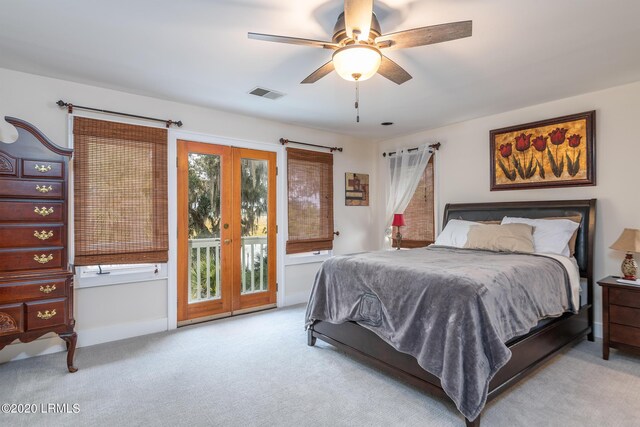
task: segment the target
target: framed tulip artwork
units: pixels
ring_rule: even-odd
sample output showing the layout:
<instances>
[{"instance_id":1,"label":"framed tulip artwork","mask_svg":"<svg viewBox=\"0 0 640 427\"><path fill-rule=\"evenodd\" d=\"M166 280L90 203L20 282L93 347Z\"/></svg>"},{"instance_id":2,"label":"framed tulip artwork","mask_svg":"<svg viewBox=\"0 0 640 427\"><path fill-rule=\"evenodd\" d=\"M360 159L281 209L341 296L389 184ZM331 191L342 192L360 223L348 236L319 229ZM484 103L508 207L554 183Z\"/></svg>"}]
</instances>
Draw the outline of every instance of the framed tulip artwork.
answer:
<instances>
[{"instance_id":1,"label":"framed tulip artwork","mask_svg":"<svg viewBox=\"0 0 640 427\"><path fill-rule=\"evenodd\" d=\"M582 113L490 131L491 173L491 191L569 186L595 185L595 111Z\"/></svg>"}]
</instances>

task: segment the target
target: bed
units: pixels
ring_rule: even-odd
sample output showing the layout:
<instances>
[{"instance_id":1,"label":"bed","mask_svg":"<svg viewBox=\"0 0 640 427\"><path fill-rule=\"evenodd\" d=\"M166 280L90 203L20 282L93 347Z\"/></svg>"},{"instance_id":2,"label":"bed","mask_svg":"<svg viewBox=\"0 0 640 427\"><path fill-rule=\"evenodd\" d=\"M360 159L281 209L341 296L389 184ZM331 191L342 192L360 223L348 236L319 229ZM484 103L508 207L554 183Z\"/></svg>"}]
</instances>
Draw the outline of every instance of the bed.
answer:
<instances>
[{"instance_id":1,"label":"bed","mask_svg":"<svg viewBox=\"0 0 640 427\"><path fill-rule=\"evenodd\" d=\"M313 346L318 338L352 355L362 359L379 369L396 375L419 388L451 399L465 417L466 425L478 427L480 423L480 412L485 404L516 383L541 364L566 347L586 338L593 342L593 248L595 228L596 200L518 202L469 204L450 204L445 207L443 226L451 219L460 219L474 221L499 221L505 216L537 218L582 216L576 239L575 258L581 278L586 279L586 291L579 304L571 310L546 319L525 332L500 343L502 347L508 348L509 357L503 357L487 378L481 405L475 410L461 410L459 396L451 392L450 384L445 376L440 375L445 381L424 369L425 359L420 352L429 351L429 346L422 345L421 350L409 349L391 339L384 340L369 317L341 323L331 322L310 316L308 324L308 345ZM478 344L472 345L463 336L461 348L473 357L478 350ZM447 254L445 248L430 248L443 263ZM335 300L337 296L331 294L331 289L322 289L321 299ZM464 363L457 367L460 377L473 377L476 372L464 372ZM360 304L360 308L375 305L377 297ZM544 262L534 257L528 256L528 262ZM395 314L386 309L386 315L392 318ZM318 278L313 292L318 292ZM440 347L435 345L432 350L437 353ZM397 266L393 274L401 272ZM547 259L547 264L553 264L552 259ZM394 341L393 346L386 341Z\"/></svg>"}]
</instances>

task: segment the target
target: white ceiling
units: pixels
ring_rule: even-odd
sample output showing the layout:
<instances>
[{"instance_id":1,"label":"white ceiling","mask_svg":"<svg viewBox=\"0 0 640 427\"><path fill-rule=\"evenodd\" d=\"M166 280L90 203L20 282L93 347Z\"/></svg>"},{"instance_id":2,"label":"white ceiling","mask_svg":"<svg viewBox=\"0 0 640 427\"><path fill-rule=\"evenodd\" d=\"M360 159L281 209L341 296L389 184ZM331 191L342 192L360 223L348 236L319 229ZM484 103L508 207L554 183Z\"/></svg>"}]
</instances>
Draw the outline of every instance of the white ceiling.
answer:
<instances>
[{"instance_id":1,"label":"white ceiling","mask_svg":"<svg viewBox=\"0 0 640 427\"><path fill-rule=\"evenodd\" d=\"M450 42L386 53L414 77L400 87L378 75L361 84L361 123L355 123L355 86L333 73L312 85L299 85L300 81L330 58L329 50L251 40L246 37L248 31L330 40L335 20L343 7L341 1L299 0L19 0L0 2L0 67L28 72L323 129L373 139L381 139L640 80L640 0L396 0L374 1L383 33L459 20L473 20L473 37ZM257 85L287 94L276 102L246 94ZM382 121L396 122L392 127L379 126Z\"/></svg>"}]
</instances>

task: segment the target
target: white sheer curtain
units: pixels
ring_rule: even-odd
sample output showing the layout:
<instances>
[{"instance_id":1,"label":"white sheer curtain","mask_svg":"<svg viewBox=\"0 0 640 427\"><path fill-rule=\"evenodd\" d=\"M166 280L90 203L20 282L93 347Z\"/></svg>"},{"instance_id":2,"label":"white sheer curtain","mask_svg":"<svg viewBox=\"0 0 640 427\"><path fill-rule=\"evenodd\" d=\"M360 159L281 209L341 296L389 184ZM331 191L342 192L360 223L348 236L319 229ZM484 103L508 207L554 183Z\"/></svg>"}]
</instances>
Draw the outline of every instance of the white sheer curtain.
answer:
<instances>
[{"instance_id":1,"label":"white sheer curtain","mask_svg":"<svg viewBox=\"0 0 640 427\"><path fill-rule=\"evenodd\" d=\"M410 201L417 187L432 154L430 149L426 143L414 151L402 150L391 156L388 156L386 160L387 172L387 200L385 218L385 247L391 247L392 240L391 237L392 233L391 226L394 214L399 213L403 213Z\"/></svg>"}]
</instances>

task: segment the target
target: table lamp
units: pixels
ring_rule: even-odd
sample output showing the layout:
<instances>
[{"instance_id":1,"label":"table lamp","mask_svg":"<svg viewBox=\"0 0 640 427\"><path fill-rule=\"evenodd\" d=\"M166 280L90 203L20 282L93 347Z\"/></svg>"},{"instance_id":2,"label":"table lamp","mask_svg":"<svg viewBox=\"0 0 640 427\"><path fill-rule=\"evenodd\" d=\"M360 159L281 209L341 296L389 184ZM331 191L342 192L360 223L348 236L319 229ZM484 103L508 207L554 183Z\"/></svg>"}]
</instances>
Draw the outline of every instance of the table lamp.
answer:
<instances>
[{"instance_id":1,"label":"table lamp","mask_svg":"<svg viewBox=\"0 0 640 427\"><path fill-rule=\"evenodd\" d=\"M621 268L624 279L631 280L637 280L638 265L634 259L632 253L635 252L640 252L640 229L633 229L625 228L620 236L610 247L612 249L626 252L626 256L622 263Z\"/></svg>"},{"instance_id":2,"label":"table lamp","mask_svg":"<svg viewBox=\"0 0 640 427\"><path fill-rule=\"evenodd\" d=\"M400 227L406 225L404 219L404 215L402 214L394 214L394 216L392 226L398 227L397 228L396 238L397 244L397 250L400 250L402 238L402 235L400 231Z\"/></svg>"}]
</instances>

